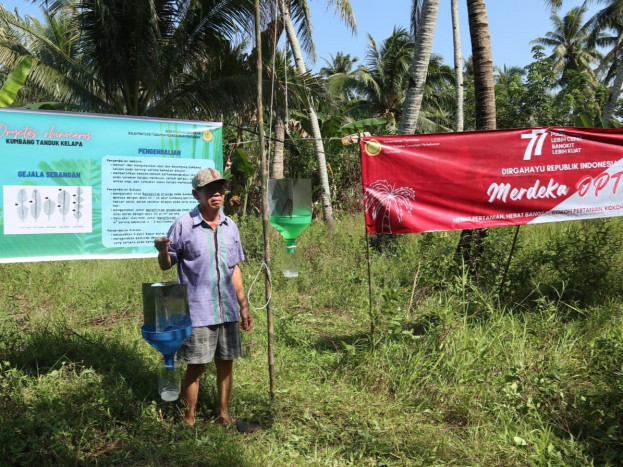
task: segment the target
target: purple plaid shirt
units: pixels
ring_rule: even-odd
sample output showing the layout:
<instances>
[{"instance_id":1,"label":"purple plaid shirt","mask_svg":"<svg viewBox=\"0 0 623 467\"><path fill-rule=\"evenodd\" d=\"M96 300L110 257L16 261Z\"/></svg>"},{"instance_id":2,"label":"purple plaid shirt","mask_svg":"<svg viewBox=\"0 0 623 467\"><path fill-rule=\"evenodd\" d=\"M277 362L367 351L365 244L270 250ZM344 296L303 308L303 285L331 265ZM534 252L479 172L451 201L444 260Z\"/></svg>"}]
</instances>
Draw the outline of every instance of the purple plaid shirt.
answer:
<instances>
[{"instance_id":1,"label":"purple plaid shirt","mask_svg":"<svg viewBox=\"0 0 623 467\"><path fill-rule=\"evenodd\" d=\"M170 240L169 253L173 264L177 264L178 282L187 285L190 313L193 327L212 325L227 322L239 321L239 312L238 303L232 280L232 275L236 264L245 259L237 225L221 211L218 226L216 232L204 221L197 206L191 211L179 217L167 233Z\"/></svg>"}]
</instances>

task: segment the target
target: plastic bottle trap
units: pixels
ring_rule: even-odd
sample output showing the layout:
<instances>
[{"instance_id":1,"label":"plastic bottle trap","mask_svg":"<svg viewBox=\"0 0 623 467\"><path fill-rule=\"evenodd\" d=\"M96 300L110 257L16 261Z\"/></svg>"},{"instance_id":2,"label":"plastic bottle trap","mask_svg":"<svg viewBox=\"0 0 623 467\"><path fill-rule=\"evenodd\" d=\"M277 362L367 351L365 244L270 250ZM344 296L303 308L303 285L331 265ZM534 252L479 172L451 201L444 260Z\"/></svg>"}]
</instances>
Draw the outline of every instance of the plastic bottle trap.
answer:
<instances>
[{"instance_id":1,"label":"plastic bottle trap","mask_svg":"<svg viewBox=\"0 0 623 467\"><path fill-rule=\"evenodd\" d=\"M191 334L192 329L187 294L186 285L173 282L164 282L160 283L144 283L142 287L143 301L144 324L141 328L142 337L163 355L163 362L159 368L159 392L162 399L166 401L173 401L179 398L181 378L181 364L175 361L175 353Z\"/></svg>"},{"instance_id":2,"label":"plastic bottle trap","mask_svg":"<svg viewBox=\"0 0 623 467\"><path fill-rule=\"evenodd\" d=\"M282 271L285 277L298 277L300 270L300 262L297 250L296 239L310 224L312 219L311 198L311 179L269 179L267 184L269 221L277 230L286 241L286 252L282 266Z\"/></svg>"}]
</instances>

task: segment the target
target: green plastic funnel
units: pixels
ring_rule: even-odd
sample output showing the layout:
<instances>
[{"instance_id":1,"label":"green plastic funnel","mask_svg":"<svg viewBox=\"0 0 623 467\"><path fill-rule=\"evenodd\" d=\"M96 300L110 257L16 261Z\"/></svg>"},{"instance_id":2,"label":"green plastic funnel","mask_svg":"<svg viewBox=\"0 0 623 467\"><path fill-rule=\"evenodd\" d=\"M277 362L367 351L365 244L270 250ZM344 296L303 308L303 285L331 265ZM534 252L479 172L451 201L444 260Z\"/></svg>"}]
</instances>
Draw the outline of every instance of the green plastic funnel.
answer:
<instances>
[{"instance_id":1,"label":"green plastic funnel","mask_svg":"<svg viewBox=\"0 0 623 467\"><path fill-rule=\"evenodd\" d=\"M285 240L287 255L294 255L296 251L296 239L310 224L312 219L311 198L311 179L269 179L267 184L269 221L277 230ZM288 277L297 277L299 272L293 269L291 258L286 260L289 264L288 270L284 269L284 274Z\"/></svg>"}]
</instances>

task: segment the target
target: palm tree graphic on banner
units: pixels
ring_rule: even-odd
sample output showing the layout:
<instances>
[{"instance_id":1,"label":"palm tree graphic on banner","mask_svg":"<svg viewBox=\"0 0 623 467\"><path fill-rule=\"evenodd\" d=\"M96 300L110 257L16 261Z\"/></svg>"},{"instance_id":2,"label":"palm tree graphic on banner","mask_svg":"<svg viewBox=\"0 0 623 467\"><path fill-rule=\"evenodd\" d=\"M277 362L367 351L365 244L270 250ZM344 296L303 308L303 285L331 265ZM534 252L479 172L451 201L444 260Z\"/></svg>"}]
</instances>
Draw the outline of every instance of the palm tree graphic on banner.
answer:
<instances>
[{"instance_id":1,"label":"palm tree graphic on banner","mask_svg":"<svg viewBox=\"0 0 623 467\"><path fill-rule=\"evenodd\" d=\"M367 186L364 197L364 209L371 214L374 221L378 217L379 212L383 211L382 226L381 233L392 234L391 221L391 216L392 210L394 210L398 221L402 223L403 217L403 209L406 209L410 216L412 209L410 201L415 199L415 192L413 188L407 187L401 187L397 188L386 180L378 180Z\"/></svg>"}]
</instances>

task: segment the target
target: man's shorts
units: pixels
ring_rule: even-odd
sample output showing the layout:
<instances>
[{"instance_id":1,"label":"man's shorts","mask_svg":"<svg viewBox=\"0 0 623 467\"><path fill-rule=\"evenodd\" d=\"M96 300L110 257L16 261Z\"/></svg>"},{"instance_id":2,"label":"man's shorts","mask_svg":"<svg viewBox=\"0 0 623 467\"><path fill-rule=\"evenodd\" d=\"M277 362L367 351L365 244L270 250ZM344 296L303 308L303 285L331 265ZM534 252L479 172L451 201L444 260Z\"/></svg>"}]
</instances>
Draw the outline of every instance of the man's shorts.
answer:
<instances>
[{"instance_id":1,"label":"man's shorts","mask_svg":"<svg viewBox=\"0 0 623 467\"><path fill-rule=\"evenodd\" d=\"M239 322L229 322L216 325L199 327L193 327L191 336L180 347L177 354L180 361L189 364L203 364L208 363L216 357L222 360L233 360L242 357L242 351Z\"/></svg>"}]
</instances>

